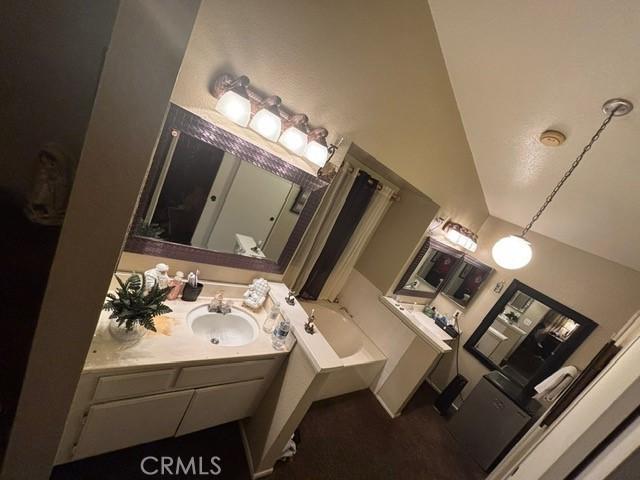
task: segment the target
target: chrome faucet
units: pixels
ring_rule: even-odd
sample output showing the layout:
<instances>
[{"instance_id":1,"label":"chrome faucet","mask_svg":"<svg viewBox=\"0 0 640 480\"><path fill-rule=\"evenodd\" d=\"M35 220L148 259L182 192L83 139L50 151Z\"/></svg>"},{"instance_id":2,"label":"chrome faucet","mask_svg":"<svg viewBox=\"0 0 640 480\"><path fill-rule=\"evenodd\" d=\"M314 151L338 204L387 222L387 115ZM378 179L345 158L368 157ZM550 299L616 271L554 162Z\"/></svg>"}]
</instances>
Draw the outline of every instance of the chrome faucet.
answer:
<instances>
[{"instance_id":1,"label":"chrome faucet","mask_svg":"<svg viewBox=\"0 0 640 480\"><path fill-rule=\"evenodd\" d=\"M289 290L289 292L286 298L285 297L285 301L288 305L293 306L295 305L295 293L293 290Z\"/></svg>"},{"instance_id":2,"label":"chrome faucet","mask_svg":"<svg viewBox=\"0 0 640 480\"><path fill-rule=\"evenodd\" d=\"M308 317L307 321L304 325L305 331L310 334L314 334L315 332L315 309L312 309L311 313Z\"/></svg>"},{"instance_id":3,"label":"chrome faucet","mask_svg":"<svg viewBox=\"0 0 640 480\"><path fill-rule=\"evenodd\" d=\"M229 302L224 302L223 292L217 292L211 301L208 307L208 312L214 313L227 314L231 312L231 306Z\"/></svg>"}]
</instances>

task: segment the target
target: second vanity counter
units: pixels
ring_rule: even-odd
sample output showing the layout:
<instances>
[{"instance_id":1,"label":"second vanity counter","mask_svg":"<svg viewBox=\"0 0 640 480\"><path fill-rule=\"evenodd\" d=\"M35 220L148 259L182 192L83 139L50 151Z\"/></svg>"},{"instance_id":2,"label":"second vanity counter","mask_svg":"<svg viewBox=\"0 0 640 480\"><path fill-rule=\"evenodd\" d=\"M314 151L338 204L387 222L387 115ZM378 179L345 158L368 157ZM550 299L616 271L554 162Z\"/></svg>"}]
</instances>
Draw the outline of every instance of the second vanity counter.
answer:
<instances>
[{"instance_id":1,"label":"second vanity counter","mask_svg":"<svg viewBox=\"0 0 640 480\"><path fill-rule=\"evenodd\" d=\"M448 343L454 339L435 324L434 320L426 315L421 311L416 310L412 311L409 310L410 305L400 303L389 297L382 296L378 299L384 305L393 313L420 338L426 342L442 354L452 350Z\"/></svg>"}]
</instances>

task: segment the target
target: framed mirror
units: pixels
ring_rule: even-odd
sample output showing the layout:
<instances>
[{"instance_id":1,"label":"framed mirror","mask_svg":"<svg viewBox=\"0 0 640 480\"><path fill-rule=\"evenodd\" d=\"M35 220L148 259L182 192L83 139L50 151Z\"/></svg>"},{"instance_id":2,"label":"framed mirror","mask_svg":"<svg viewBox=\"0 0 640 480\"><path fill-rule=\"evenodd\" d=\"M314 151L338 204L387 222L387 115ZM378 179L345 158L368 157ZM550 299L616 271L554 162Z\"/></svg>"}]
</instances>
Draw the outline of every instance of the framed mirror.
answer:
<instances>
[{"instance_id":1,"label":"framed mirror","mask_svg":"<svg viewBox=\"0 0 640 480\"><path fill-rule=\"evenodd\" d=\"M533 393L533 387L560 367L597 326L597 323L538 291L518 281L514 280L468 340L463 347L491 370L499 370L506 376L521 386L528 393Z\"/></svg>"},{"instance_id":2,"label":"framed mirror","mask_svg":"<svg viewBox=\"0 0 640 480\"><path fill-rule=\"evenodd\" d=\"M465 254L456 266L445 285L441 293L461 307L466 308L476 295L482 286L493 271L492 268Z\"/></svg>"},{"instance_id":3,"label":"framed mirror","mask_svg":"<svg viewBox=\"0 0 640 480\"><path fill-rule=\"evenodd\" d=\"M326 188L326 183L314 176L180 107L171 103L125 249L133 252L219 265L277 273L284 272L315 211Z\"/></svg>"},{"instance_id":4,"label":"framed mirror","mask_svg":"<svg viewBox=\"0 0 640 480\"><path fill-rule=\"evenodd\" d=\"M433 298L441 290L463 256L461 252L429 237L425 241L398 284L394 293L399 294L427 298Z\"/></svg>"}]
</instances>

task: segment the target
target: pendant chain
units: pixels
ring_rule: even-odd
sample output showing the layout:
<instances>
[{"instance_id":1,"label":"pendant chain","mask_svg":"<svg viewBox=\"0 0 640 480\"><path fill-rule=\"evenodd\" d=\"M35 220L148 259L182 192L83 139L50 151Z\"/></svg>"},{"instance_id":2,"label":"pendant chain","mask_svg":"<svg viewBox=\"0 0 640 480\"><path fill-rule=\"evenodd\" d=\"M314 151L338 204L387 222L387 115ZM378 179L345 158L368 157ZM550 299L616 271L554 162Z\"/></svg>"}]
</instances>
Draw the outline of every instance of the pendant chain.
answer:
<instances>
[{"instance_id":1,"label":"pendant chain","mask_svg":"<svg viewBox=\"0 0 640 480\"><path fill-rule=\"evenodd\" d=\"M525 236L531 228L533 224L537 221L544 211L552 201L565 182L566 182L573 172L578 166L587 152L590 150L612 119L619 107L617 107L611 111L588 143L574 161L569 169L565 172L563 176L551 192L546 198L544 202L540 208L532 218L530 222L525 226L521 234L521 238Z\"/></svg>"}]
</instances>

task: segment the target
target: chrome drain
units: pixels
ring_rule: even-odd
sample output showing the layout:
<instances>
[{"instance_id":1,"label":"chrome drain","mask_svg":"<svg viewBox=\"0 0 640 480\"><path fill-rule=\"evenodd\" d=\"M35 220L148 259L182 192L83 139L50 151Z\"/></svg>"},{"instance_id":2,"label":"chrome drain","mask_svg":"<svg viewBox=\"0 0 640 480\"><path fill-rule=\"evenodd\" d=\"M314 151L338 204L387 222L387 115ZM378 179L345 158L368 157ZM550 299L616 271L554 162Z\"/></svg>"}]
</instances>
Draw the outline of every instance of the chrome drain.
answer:
<instances>
[{"instance_id":1,"label":"chrome drain","mask_svg":"<svg viewBox=\"0 0 640 480\"><path fill-rule=\"evenodd\" d=\"M217 337L212 337L210 340L211 343L216 345L220 343L220 339Z\"/></svg>"}]
</instances>

